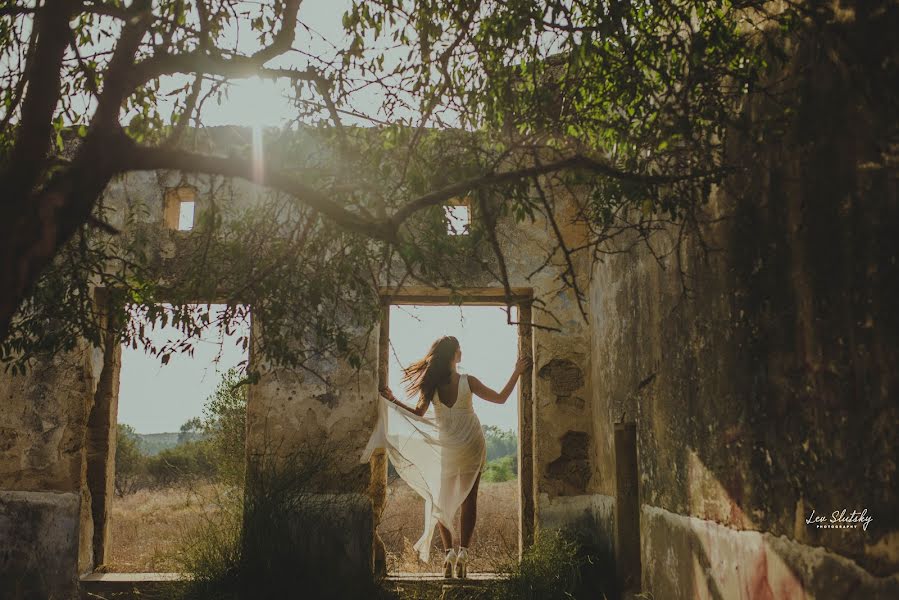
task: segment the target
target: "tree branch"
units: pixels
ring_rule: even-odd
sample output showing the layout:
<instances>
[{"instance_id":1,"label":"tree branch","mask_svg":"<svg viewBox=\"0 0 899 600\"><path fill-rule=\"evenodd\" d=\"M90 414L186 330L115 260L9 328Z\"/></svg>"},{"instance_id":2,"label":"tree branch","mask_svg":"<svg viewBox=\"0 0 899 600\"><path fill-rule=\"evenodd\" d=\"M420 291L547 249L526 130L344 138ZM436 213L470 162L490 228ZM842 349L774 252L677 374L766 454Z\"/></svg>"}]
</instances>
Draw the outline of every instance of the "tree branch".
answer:
<instances>
[{"instance_id":1,"label":"tree branch","mask_svg":"<svg viewBox=\"0 0 899 600\"><path fill-rule=\"evenodd\" d=\"M287 69L263 69L264 63L290 50L294 40L300 0L287 0L281 20L282 26L269 45L250 56L236 56L229 58L213 55L206 49L199 51L177 54L166 54L139 62L131 71L127 86L132 90L146 82L165 75L200 72L232 78L243 78L255 76L288 78L294 80L306 80L313 81L316 74L313 70L302 71Z\"/></svg>"},{"instance_id":2,"label":"tree branch","mask_svg":"<svg viewBox=\"0 0 899 600\"><path fill-rule=\"evenodd\" d=\"M97 109L92 120L93 123L108 127L113 125L118 126L118 119L122 104L132 90L128 88L129 75L133 70L134 58L142 40L148 29L152 18L151 0L134 0L133 9L137 12L136 16L128 21L122 31L107 69L102 92L99 98Z\"/></svg>"},{"instance_id":3,"label":"tree branch","mask_svg":"<svg viewBox=\"0 0 899 600\"><path fill-rule=\"evenodd\" d=\"M400 208L390 220L397 227L412 214L427 207L442 204L451 199L463 196L474 189L508 183L522 179L569 169L585 169L604 176L646 184L664 184L693 179L697 179L721 173L724 169L680 175L649 175L623 171L609 164L580 154L548 163L534 165L508 171L492 172L460 182L421 196Z\"/></svg>"},{"instance_id":4,"label":"tree branch","mask_svg":"<svg viewBox=\"0 0 899 600\"><path fill-rule=\"evenodd\" d=\"M203 78L202 74L197 74L193 83L191 91L186 101L184 110L178 118L172 131L168 137L162 144L163 147L174 147L180 140L189 123L191 116L196 109L202 86Z\"/></svg>"},{"instance_id":5,"label":"tree branch","mask_svg":"<svg viewBox=\"0 0 899 600\"><path fill-rule=\"evenodd\" d=\"M263 68L261 63L251 57L237 56L230 58L216 57L200 51L178 54L169 54L139 62L131 70L128 76L127 87L131 90L158 77L182 73L202 73L234 79L239 79L257 76L270 79L285 78L294 81L315 81L318 74L315 70L277 69Z\"/></svg>"},{"instance_id":6,"label":"tree branch","mask_svg":"<svg viewBox=\"0 0 899 600\"><path fill-rule=\"evenodd\" d=\"M252 55L251 59L262 65L268 61L290 50L295 38L295 34L300 4L300 0L286 0L285 4L284 11L281 17L281 28L274 37L272 43L268 46L260 50Z\"/></svg>"},{"instance_id":7,"label":"tree branch","mask_svg":"<svg viewBox=\"0 0 899 600\"><path fill-rule=\"evenodd\" d=\"M254 166L250 160L238 158L224 158L171 149L139 147L126 138L119 152L117 171L168 169L221 175L227 177L237 177L254 182ZM348 230L370 237L390 242L396 242L395 229L387 222L371 220L347 210L321 192L303 184L287 174L266 167L263 168L262 181L255 182L292 195L313 209L332 219L336 223Z\"/></svg>"}]
</instances>

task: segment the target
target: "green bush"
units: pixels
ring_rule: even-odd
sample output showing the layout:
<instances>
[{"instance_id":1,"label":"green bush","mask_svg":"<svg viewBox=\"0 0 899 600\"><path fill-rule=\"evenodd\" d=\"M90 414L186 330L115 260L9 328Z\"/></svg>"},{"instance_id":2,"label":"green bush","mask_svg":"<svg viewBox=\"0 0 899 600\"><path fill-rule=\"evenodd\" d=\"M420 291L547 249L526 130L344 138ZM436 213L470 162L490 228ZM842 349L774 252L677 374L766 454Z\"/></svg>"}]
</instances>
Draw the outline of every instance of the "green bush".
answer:
<instances>
[{"instance_id":1,"label":"green bush","mask_svg":"<svg viewBox=\"0 0 899 600\"><path fill-rule=\"evenodd\" d=\"M486 482L497 483L508 481L516 478L516 470L517 456L513 455L508 455L488 462L482 476L482 480Z\"/></svg>"},{"instance_id":2,"label":"green bush","mask_svg":"<svg viewBox=\"0 0 899 600\"><path fill-rule=\"evenodd\" d=\"M507 579L498 582L490 587L486 596L496 600L569 600L577 598L599 598L603 597L583 593L581 571L592 562L592 558L585 554L580 544L567 534L554 530L540 530L537 535L534 544L524 551L521 561L509 566Z\"/></svg>"},{"instance_id":3,"label":"green bush","mask_svg":"<svg viewBox=\"0 0 899 600\"><path fill-rule=\"evenodd\" d=\"M117 432L115 458L115 479L114 484L116 494L120 496L133 493L146 483L146 458L139 449L139 441L133 428L129 425L119 423L117 427Z\"/></svg>"},{"instance_id":4,"label":"green bush","mask_svg":"<svg viewBox=\"0 0 899 600\"><path fill-rule=\"evenodd\" d=\"M180 444L172 448L166 449L155 456L145 458L147 474L152 485L164 487L196 480L213 478L217 472L217 466L208 440L200 440Z\"/></svg>"},{"instance_id":5,"label":"green bush","mask_svg":"<svg viewBox=\"0 0 899 600\"><path fill-rule=\"evenodd\" d=\"M243 485L246 465L246 426L247 388L239 371L232 368L224 374L214 393L208 399L204 407L204 417L198 428L204 433L210 453L210 457L216 467L217 478L221 481L235 485Z\"/></svg>"}]
</instances>

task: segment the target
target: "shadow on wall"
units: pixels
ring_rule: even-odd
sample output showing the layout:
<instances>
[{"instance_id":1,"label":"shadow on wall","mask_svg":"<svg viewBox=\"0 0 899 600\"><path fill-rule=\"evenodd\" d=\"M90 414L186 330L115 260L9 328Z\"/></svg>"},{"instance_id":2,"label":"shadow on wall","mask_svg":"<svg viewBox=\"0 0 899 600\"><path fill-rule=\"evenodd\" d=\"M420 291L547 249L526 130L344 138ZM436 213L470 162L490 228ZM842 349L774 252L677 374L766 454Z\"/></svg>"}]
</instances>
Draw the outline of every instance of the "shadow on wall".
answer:
<instances>
[{"instance_id":1,"label":"shadow on wall","mask_svg":"<svg viewBox=\"0 0 899 600\"><path fill-rule=\"evenodd\" d=\"M651 256L621 256L597 268L612 283L605 319L618 321L611 337L594 339L597 397L626 398L640 426L641 515L643 587L657 598L899 598L899 489L895 482L899 384L899 247L899 204L896 197L896 170L882 135L894 129L895 93L879 75L890 21L877 12L879 3L853 2L855 19L806 34L793 53L799 66L787 77L797 107L787 130L762 149L734 144L727 149L754 170L733 177L717 199L729 213L708 229L713 251L705 258L693 238L679 257L690 279L692 298L684 299L676 268L660 272ZM828 517L841 509L866 511L874 520L866 529L818 528L805 522L813 510Z\"/></svg>"}]
</instances>

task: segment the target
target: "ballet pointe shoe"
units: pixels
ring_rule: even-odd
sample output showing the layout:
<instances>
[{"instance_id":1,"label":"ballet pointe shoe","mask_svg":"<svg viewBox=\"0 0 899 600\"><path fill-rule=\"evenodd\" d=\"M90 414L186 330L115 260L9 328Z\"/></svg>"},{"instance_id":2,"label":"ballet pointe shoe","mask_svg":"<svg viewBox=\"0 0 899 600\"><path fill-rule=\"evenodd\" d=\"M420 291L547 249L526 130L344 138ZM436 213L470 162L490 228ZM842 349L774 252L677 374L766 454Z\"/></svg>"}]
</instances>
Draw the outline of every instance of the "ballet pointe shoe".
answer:
<instances>
[{"instance_id":1,"label":"ballet pointe shoe","mask_svg":"<svg viewBox=\"0 0 899 600\"><path fill-rule=\"evenodd\" d=\"M467 567L468 557L467 548L461 548L456 556L455 569L455 577L462 579L467 578Z\"/></svg>"},{"instance_id":2,"label":"ballet pointe shoe","mask_svg":"<svg viewBox=\"0 0 899 600\"><path fill-rule=\"evenodd\" d=\"M444 578L452 578L454 575L454 571L456 564L457 556L454 548L446 552L444 563Z\"/></svg>"}]
</instances>

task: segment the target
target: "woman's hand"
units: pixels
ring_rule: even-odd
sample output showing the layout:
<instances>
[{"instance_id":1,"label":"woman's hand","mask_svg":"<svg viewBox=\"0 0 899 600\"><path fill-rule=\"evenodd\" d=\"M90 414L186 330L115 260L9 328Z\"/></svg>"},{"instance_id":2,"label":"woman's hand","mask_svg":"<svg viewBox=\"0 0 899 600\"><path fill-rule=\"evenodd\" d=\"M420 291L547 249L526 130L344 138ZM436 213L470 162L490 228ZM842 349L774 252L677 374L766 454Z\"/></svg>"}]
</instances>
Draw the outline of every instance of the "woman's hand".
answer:
<instances>
[{"instance_id":1,"label":"woman's hand","mask_svg":"<svg viewBox=\"0 0 899 600\"><path fill-rule=\"evenodd\" d=\"M515 371L518 375L522 374L532 367L532 359L526 356L519 359L516 364Z\"/></svg>"},{"instance_id":2,"label":"woman's hand","mask_svg":"<svg viewBox=\"0 0 899 600\"><path fill-rule=\"evenodd\" d=\"M379 389L380 394L386 399L391 402L396 402L396 398L392 391L388 387L384 386Z\"/></svg>"}]
</instances>

